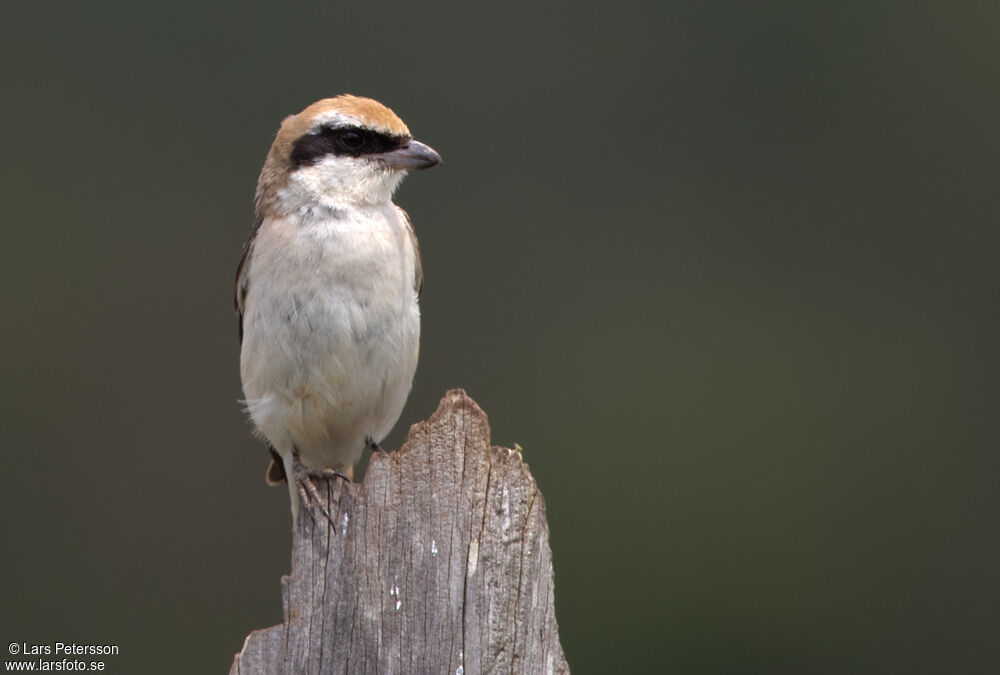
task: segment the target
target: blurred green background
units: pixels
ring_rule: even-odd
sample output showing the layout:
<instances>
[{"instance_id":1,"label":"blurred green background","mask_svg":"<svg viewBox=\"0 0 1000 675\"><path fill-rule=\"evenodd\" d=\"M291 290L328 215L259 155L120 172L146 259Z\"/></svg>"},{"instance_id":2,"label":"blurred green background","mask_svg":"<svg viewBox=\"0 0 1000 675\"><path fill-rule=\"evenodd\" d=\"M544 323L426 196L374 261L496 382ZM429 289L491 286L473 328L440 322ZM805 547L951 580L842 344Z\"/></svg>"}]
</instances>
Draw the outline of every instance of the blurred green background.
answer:
<instances>
[{"instance_id":1,"label":"blurred green background","mask_svg":"<svg viewBox=\"0 0 1000 675\"><path fill-rule=\"evenodd\" d=\"M1000 207L1000 7L996 3L586 2L535 5L134 2L5 4L2 14L2 394L4 440L2 640L120 644L108 673L225 673L248 631L281 621L279 576L289 569L288 492L263 485L267 453L251 436L239 407L238 348L231 298L234 270L249 226L255 179L280 119L318 98L349 91L383 100L445 158L445 167L410 177L396 198L414 220L424 255L423 343L414 392L386 447L398 448L410 424L428 416L447 387L464 386L489 413L496 444L520 443L547 500L555 564L557 614L567 658L576 673L994 673L1000 658L998 258Z\"/></svg>"}]
</instances>

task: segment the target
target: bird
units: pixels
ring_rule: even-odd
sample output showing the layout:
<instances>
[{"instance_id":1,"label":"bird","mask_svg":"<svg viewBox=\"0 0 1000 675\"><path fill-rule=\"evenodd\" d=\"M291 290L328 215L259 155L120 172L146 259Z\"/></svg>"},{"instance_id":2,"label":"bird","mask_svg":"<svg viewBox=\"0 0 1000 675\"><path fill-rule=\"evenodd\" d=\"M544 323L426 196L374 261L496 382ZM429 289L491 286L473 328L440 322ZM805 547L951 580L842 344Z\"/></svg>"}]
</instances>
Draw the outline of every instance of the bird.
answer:
<instances>
[{"instance_id":1,"label":"bird","mask_svg":"<svg viewBox=\"0 0 1000 675\"><path fill-rule=\"evenodd\" d=\"M410 391L418 360L423 273L418 241L407 213L391 201L396 188L409 172L439 165L442 157L431 147L414 139L405 123L387 106L371 98L346 94L320 100L282 121L260 173L255 194L255 220L237 269L235 299L240 345L240 370L245 408L256 434L267 443L272 459L266 475L269 484L288 483L293 523L298 523L300 498L312 514L326 513L312 478L353 478L353 467L367 446L375 450L397 422Z\"/></svg>"}]
</instances>

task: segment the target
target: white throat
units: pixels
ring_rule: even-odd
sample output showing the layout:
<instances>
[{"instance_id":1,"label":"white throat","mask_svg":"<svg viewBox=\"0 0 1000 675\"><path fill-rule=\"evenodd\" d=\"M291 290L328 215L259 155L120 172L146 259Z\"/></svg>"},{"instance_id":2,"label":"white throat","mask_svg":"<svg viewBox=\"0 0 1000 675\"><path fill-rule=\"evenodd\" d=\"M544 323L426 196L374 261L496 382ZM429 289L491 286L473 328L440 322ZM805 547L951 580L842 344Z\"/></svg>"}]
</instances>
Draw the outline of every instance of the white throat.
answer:
<instances>
[{"instance_id":1,"label":"white throat","mask_svg":"<svg viewBox=\"0 0 1000 675\"><path fill-rule=\"evenodd\" d=\"M277 192L278 204L283 212L287 215L318 206L334 209L353 206L364 206L388 204L400 183L405 176L405 172L385 168L370 161L349 158L327 157L314 165L301 167L291 173L288 184Z\"/></svg>"}]
</instances>

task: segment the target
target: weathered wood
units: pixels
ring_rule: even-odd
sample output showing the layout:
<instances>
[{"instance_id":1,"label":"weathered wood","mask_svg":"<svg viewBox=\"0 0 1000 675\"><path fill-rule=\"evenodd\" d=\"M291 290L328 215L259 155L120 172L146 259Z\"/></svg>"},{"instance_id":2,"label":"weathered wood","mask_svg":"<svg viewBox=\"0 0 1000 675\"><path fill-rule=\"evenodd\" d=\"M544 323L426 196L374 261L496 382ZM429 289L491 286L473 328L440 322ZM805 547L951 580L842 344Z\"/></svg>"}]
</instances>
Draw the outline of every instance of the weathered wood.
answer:
<instances>
[{"instance_id":1,"label":"weathered wood","mask_svg":"<svg viewBox=\"0 0 1000 675\"><path fill-rule=\"evenodd\" d=\"M490 431L485 413L463 390L449 390L430 420L413 425L403 449L385 456L374 456L362 484L318 482L337 528L318 525L304 509L293 537L292 574L283 578L284 624L252 632L234 661L230 675L324 673L467 673L563 673L569 671L559 640L554 610L553 574L543 499L519 451L490 446Z\"/></svg>"}]
</instances>

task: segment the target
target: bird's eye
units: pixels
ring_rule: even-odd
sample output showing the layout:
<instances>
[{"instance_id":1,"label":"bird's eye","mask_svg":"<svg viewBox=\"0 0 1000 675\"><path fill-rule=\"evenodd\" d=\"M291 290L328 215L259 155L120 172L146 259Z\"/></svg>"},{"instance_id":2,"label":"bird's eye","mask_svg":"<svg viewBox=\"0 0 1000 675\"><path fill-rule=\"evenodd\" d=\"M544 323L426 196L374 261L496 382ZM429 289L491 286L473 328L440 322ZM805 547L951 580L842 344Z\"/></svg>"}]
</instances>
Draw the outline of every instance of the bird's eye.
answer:
<instances>
[{"instance_id":1,"label":"bird's eye","mask_svg":"<svg viewBox=\"0 0 1000 675\"><path fill-rule=\"evenodd\" d=\"M359 151L365 144L365 138L363 134L356 130L344 130L339 136L340 144L346 149L350 151Z\"/></svg>"}]
</instances>

